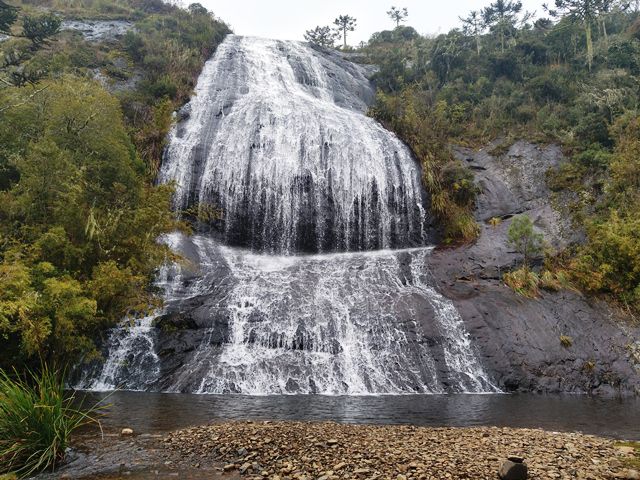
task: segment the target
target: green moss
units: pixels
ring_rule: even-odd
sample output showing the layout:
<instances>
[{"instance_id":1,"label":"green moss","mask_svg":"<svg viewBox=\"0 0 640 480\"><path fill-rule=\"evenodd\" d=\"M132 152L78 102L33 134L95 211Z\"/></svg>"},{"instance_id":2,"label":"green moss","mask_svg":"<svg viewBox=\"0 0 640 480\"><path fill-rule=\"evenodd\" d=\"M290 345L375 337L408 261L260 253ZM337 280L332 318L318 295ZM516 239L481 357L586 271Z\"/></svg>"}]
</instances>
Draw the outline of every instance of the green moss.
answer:
<instances>
[{"instance_id":1,"label":"green moss","mask_svg":"<svg viewBox=\"0 0 640 480\"><path fill-rule=\"evenodd\" d=\"M619 447L632 447L635 451L635 455L628 457L623 457L622 460L625 466L632 469L640 470L640 442L632 441L624 441L622 442L617 442L615 445Z\"/></svg>"}]
</instances>

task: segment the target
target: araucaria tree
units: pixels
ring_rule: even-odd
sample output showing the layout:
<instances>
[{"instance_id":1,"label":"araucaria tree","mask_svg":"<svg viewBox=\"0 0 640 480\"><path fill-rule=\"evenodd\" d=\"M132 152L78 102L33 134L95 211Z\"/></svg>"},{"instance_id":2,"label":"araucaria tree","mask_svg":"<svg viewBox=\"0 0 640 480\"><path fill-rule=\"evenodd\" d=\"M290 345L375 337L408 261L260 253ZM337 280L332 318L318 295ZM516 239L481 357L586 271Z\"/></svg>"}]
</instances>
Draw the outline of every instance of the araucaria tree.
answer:
<instances>
[{"instance_id":1,"label":"araucaria tree","mask_svg":"<svg viewBox=\"0 0 640 480\"><path fill-rule=\"evenodd\" d=\"M484 22L491 30L497 34L500 40L500 44L501 52L504 53L505 47L505 40L515 32L516 23L518 22L518 15L522 10L522 4L520 1L508 0L496 0L483 10L482 13Z\"/></svg>"},{"instance_id":2,"label":"araucaria tree","mask_svg":"<svg viewBox=\"0 0 640 480\"><path fill-rule=\"evenodd\" d=\"M390 10L386 14L396 23L396 28L401 24L399 23L406 21L408 14L408 10L406 7L399 9L394 6L392 6Z\"/></svg>"},{"instance_id":3,"label":"araucaria tree","mask_svg":"<svg viewBox=\"0 0 640 480\"><path fill-rule=\"evenodd\" d=\"M0 82L4 87L11 86L24 86L28 84L35 84L44 74L43 69L27 67L25 65L40 49L46 46L49 40L59 32L62 20L54 14L50 13L35 16L29 15L23 15L19 23L19 17L20 9L0 0L0 33L9 37L18 43L7 41L0 60ZM20 43L22 39L30 40L31 44ZM1 113L7 107L0 107Z\"/></svg>"},{"instance_id":4,"label":"araucaria tree","mask_svg":"<svg viewBox=\"0 0 640 480\"><path fill-rule=\"evenodd\" d=\"M327 26L322 27L318 26L311 30L307 30L304 35L305 40L311 43L324 47L330 48L334 47L336 40L340 33L336 33L331 27Z\"/></svg>"},{"instance_id":5,"label":"araucaria tree","mask_svg":"<svg viewBox=\"0 0 640 480\"><path fill-rule=\"evenodd\" d=\"M481 47L480 38L485 28L484 20L481 12L476 10L470 12L466 18L458 17L463 24L463 32L467 35L475 37L477 55L480 55Z\"/></svg>"},{"instance_id":6,"label":"araucaria tree","mask_svg":"<svg viewBox=\"0 0 640 480\"><path fill-rule=\"evenodd\" d=\"M523 256L523 268L528 269L530 259L536 255L539 255L543 249L543 235L535 231L531 219L526 215L520 215L513 218L508 231L508 243L519 253Z\"/></svg>"},{"instance_id":7,"label":"araucaria tree","mask_svg":"<svg viewBox=\"0 0 640 480\"><path fill-rule=\"evenodd\" d=\"M348 15L341 15L334 20L337 31L342 35L343 41L343 48L346 49L347 47L347 32L355 31L357 19Z\"/></svg>"},{"instance_id":8,"label":"araucaria tree","mask_svg":"<svg viewBox=\"0 0 640 480\"><path fill-rule=\"evenodd\" d=\"M582 23L585 32L587 55L587 63L589 71L591 70L593 61L594 53L592 33L592 26L600 14L610 11L613 7L614 2L610 0L555 0L555 8L549 8L545 3L544 7L552 17L566 17L571 20Z\"/></svg>"}]
</instances>

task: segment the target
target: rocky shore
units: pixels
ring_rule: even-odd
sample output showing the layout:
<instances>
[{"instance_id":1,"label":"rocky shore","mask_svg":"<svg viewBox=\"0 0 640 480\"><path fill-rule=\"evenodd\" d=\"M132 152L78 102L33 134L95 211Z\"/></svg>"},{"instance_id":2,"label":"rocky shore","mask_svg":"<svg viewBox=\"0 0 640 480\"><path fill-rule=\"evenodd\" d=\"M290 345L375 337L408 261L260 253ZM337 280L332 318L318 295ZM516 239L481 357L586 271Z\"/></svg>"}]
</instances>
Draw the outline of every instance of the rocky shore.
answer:
<instances>
[{"instance_id":1,"label":"rocky shore","mask_svg":"<svg viewBox=\"0 0 640 480\"><path fill-rule=\"evenodd\" d=\"M616 446L613 440L575 433L546 432L541 430L488 427L472 428L433 428L409 426L395 426L353 425L332 423L276 422L231 422L191 428L168 434L163 441L168 450L177 454L193 467L223 461L222 470L231 476L241 473L245 478L296 479L315 479L322 480L356 478L369 479L495 479L502 462L512 455L523 457L529 469L529 479L593 479L636 478L636 472L625 467L633 453L633 448Z\"/></svg>"}]
</instances>

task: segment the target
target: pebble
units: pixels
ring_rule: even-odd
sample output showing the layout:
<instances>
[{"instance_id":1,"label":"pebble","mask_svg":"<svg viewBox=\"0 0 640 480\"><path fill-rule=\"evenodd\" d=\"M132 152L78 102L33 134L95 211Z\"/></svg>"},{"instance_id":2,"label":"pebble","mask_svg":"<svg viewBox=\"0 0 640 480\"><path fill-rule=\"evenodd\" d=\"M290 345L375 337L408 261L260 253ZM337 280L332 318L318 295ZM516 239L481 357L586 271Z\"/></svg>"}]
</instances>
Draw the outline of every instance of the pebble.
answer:
<instances>
[{"instance_id":1,"label":"pebble","mask_svg":"<svg viewBox=\"0 0 640 480\"><path fill-rule=\"evenodd\" d=\"M613 479L640 480L633 471L625 470L620 461L622 452L612 440L575 433L552 433L537 429L521 429L486 427L460 428L440 428L399 425L350 425L331 422L230 422L196 427L170 433L165 445L176 453L186 456L194 455L199 459L213 458L226 463L225 472L236 470L249 479L341 480L353 478L411 480L428 479L438 480L455 479L495 480L502 464L507 461L521 466L525 457L529 479ZM247 452L240 460L236 455L238 451Z\"/></svg>"},{"instance_id":2,"label":"pebble","mask_svg":"<svg viewBox=\"0 0 640 480\"><path fill-rule=\"evenodd\" d=\"M121 435L124 436L132 436L134 433L133 429L129 428L123 428L121 431Z\"/></svg>"}]
</instances>

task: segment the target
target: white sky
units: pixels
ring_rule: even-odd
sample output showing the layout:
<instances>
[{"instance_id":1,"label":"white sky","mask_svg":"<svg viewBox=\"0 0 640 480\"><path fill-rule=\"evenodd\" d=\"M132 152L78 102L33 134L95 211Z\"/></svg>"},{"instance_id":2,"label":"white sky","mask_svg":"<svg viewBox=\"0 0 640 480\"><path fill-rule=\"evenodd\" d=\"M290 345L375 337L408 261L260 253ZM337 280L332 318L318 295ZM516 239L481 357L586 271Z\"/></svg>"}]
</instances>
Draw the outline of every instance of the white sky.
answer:
<instances>
[{"instance_id":1,"label":"white sky","mask_svg":"<svg viewBox=\"0 0 640 480\"><path fill-rule=\"evenodd\" d=\"M397 7L407 7L409 11L408 25L413 26L420 34L431 34L444 33L459 25L458 16L465 16L469 11L486 6L492 0L198 0L219 18L227 22L237 34L281 39L302 40L305 30L313 28L317 25L332 25L333 19L342 14L348 14L357 18L357 29L348 36L349 44L356 45L361 41L367 41L371 34L377 31L393 28L393 24L386 14L392 4ZM525 9L536 12L538 17L544 15L542 8L543 0L522 0ZM183 0L187 4L197 0Z\"/></svg>"}]
</instances>

